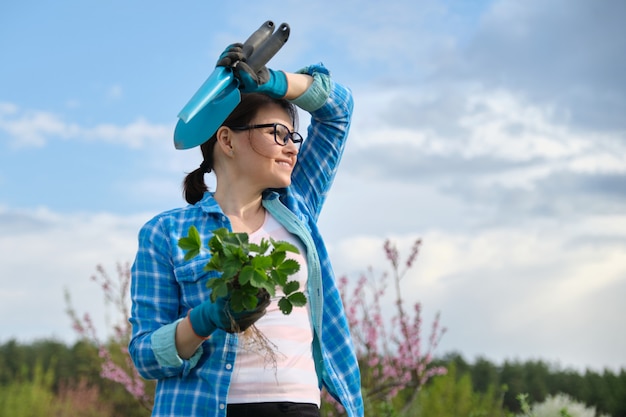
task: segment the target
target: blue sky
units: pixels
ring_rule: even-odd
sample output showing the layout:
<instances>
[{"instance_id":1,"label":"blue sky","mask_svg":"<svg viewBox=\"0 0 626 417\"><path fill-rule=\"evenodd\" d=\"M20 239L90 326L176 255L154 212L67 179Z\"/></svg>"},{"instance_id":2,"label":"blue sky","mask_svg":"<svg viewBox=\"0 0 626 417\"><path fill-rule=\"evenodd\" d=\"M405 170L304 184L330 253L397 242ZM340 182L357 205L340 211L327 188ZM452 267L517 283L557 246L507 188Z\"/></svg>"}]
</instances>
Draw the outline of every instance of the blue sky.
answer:
<instances>
[{"instance_id":1,"label":"blue sky","mask_svg":"<svg viewBox=\"0 0 626 417\"><path fill-rule=\"evenodd\" d=\"M63 300L64 288L71 290L77 310L95 313L104 328L112 313L102 303L99 289L89 279L98 263L113 271L117 262L133 261L138 227L158 212L184 204L179 183L200 161L198 149L175 151L171 137L178 112L212 70L217 57L228 43L242 41L265 20L290 23L291 37L269 66L292 71L322 60L337 79L352 88L356 100L351 142L320 221L338 273L354 280L369 266L384 271L382 244L389 237L407 252L416 237L425 241L415 270L402 283L409 302L422 301L426 322L439 310L448 330L438 352L458 351L471 360L480 355L495 361L538 358L579 369L626 366L626 304L626 118L626 6L619 0L592 2L582 0L402 1L385 2L276 1L12 2L0 7L0 340L51 337L74 341Z\"/></svg>"}]
</instances>

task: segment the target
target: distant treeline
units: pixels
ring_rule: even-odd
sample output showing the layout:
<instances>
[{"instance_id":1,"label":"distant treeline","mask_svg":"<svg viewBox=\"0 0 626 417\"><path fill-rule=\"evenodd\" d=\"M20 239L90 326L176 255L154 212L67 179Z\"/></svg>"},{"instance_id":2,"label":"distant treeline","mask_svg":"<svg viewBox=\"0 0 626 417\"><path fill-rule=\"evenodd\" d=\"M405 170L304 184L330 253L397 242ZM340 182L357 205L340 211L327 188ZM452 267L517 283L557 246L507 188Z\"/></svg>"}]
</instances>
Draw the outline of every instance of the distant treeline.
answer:
<instances>
[{"instance_id":1,"label":"distant treeline","mask_svg":"<svg viewBox=\"0 0 626 417\"><path fill-rule=\"evenodd\" d=\"M491 388L495 387L500 388L503 393L503 407L509 410L519 412L519 403L516 397L520 394L526 393L532 401L541 402L549 395L564 393L590 406L595 407L597 412L608 414L613 417L626 417L626 369L622 368L618 374L610 370L605 370L601 373L588 369L583 373L570 369L561 369L556 366L540 360L530 361L505 361L502 365L497 365L484 358L480 358L469 364L459 353L446 354L439 362L443 364L455 363L458 375L470 374L474 391L485 393Z\"/></svg>"},{"instance_id":2,"label":"distant treeline","mask_svg":"<svg viewBox=\"0 0 626 417\"><path fill-rule=\"evenodd\" d=\"M622 369L618 374L607 369L601 373L590 370L583 372L559 368L540 360L523 362L509 361L497 365L486 359L478 359L469 364L460 354L454 353L443 356L437 362L443 366L455 365L457 379L469 374L474 392L485 393L495 390L502 393L502 407L511 412L519 412L519 402L516 398L518 394L526 394L534 401L541 402L549 395L565 393L605 414L615 417L626 417L626 370ZM55 340L42 340L25 344L11 340L0 344L0 391L40 378L43 371L52 378L48 382L50 390L58 396L72 387L75 396L79 387L86 385L95 389L102 403L114 408L111 415L119 415L114 410L119 410L125 416L148 416L149 412L141 407L119 385L100 377L100 360L96 347L87 342L78 342L71 346ZM99 415L95 412L88 415Z\"/></svg>"},{"instance_id":3,"label":"distant treeline","mask_svg":"<svg viewBox=\"0 0 626 417\"><path fill-rule=\"evenodd\" d=\"M26 344L11 340L0 345L0 415L10 415L16 417L45 415L71 417L104 417L115 416L136 417L148 417L151 413L141 405L119 384L101 377L101 368L102 360L99 356L97 347L87 341L80 341L71 346L55 340L41 340Z\"/></svg>"}]
</instances>

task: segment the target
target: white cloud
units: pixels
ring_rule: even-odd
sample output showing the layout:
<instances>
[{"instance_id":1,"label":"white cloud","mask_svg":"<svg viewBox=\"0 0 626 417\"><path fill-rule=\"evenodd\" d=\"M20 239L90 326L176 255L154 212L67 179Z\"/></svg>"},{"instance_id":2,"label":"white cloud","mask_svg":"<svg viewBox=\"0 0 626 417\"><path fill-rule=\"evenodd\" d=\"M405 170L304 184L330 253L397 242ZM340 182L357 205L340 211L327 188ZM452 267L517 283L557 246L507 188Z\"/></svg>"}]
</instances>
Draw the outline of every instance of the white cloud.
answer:
<instances>
[{"instance_id":1,"label":"white cloud","mask_svg":"<svg viewBox=\"0 0 626 417\"><path fill-rule=\"evenodd\" d=\"M29 146L40 147L44 145L50 136L65 137L77 131L76 126L72 125L68 125L63 122L56 116L50 113L38 111L25 112L21 112L17 106L10 103L5 103L0 108L0 129L6 132L13 141L15 146Z\"/></svg>"},{"instance_id":2,"label":"white cloud","mask_svg":"<svg viewBox=\"0 0 626 417\"><path fill-rule=\"evenodd\" d=\"M587 365L599 369L606 365L617 370L623 363L623 352L626 348L626 337L615 337L607 328L620 326L620 317L626 316L626 307L618 296L610 298L605 295L626 287L626 259L623 255L626 244L626 230L620 226L617 231L611 224L626 225L626 216L622 215L611 220L589 219L577 229L549 223L497 229L474 235L445 232L434 229L419 236L409 232L389 236L398 246L403 261L415 239L422 238L423 244L416 265L402 281L402 292L406 303L422 302L425 316L430 320L436 311L442 312L442 322L449 330L442 341L441 351L461 350L471 357L482 355L494 360L516 359L515 355L523 355L525 359L540 358L569 367L580 367L580 358L587 356L592 345L601 346L602 354L586 360ZM331 251L339 273L349 271L352 282L371 265L376 273L391 272L389 263L385 261L381 237L361 235L348 238L332 246ZM621 239L601 246L575 244L571 242L589 240L586 231L593 231L595 238L619 235ZM594 338L593 342L585 339L584 334ZM394 305L387 303L386 309L390 311Z\"/></svg>"},{"instance_id":3,"label":"white cloud","mask_svg":"<svg viewBox=\"0 0 626 417\"><path fill-rule=\"evenodd\" d=\"M447 67L441 67L442 76L450 80L462 78L493 87L503 87L510 90L521 91L535 102L551 103L571 117L569 124L599 131L624 131L624 117L626 103L623 86L625 82L624 57L623 51L626 46L623 21L626 11L623 3L618 1L592 2L581 0L565 1L561 0L543 1L534 0L522 2L511 0L497 0L483 15L475 33L466 46Z\"/></svg>"},{"instance_id":4,"label":"white cloud","mask_svg":"<svg viewBox=\"0 0 626 417\"><path fill-rule=\"evenodd\" d=\"M84 138L89 140L102 141L123 145L133 148L139 148L144 146L148 143L160 141L166 141L171 138L172 130L172 126L153 124L142 118L137 118L135 121L124 126L119 126L112 124L101 124L91 128L83 129Z\"/></svg>"},{"instance_id":5,"label":"white cloud","mask_svg":"<svg viewBox=\"0 0 626 417\"><path fill-rule=\"evenodd\" d=\"M432 155L455 153L469 158L484 155L489 155L513 161L540 158L553 160L579 156L593 150L612 154L618 149L623 150L624 145L619 132L611 134L584 131L571 126L557 111L552 105L531 102L518 92L502 89L489 89L476 85L457 84L454 88L459 104L454 110L442 106L444 95L450 92L439 90L412 91L405 89L388 89L384 91L358 92L358 105L352 130L356 138L351 146L364 147L375 145L408 145L419 148L421 152ZM437 123L440 116L447 124L461 128L462 136L445 134ZM413 120L397 119L403 112L413 116ZM609 149L595 149L599 143L611 145Z\"/></svg>"},{"instance_id":6,"label":"white cloud","mask_svg":"<svg viewBox=\"0 0 626 417\"><path fill-rule=\"evenodd\" d=\"M106 327L105 321L106 311L101 290L89 278L96 273L96 266L101 264L114 276L116 262L132 262L136 249L136 236L141 225L148 220L148 215L138 215L121 217L105 213L81 213L61 214L42 208L31 210L17 210L4 207L0 209L0 294L0 325L3 330L3 338L16 337L20 338L57 337L63 340L72 340L74 336L69 320L65 314L64 290L68 289L72 296L73 303L79 313L88 312L95 318L97 326L103 331Z\"/></svg>"},{"instance_id":7,"label":"white cloud","mask_svg":"<svg viewBox=\"0 0 626 417\"><path fill-rule=\"evenodd\" d=\"M462 164L471 164L464 180L473 182L481 187L499 186L509 188L533 189L538 183L555 174L609 174L622 175L626 173L626 143L621 132L608 132L584 130L572 124L551 105L531 102L521 94L499 88L490 90L480 86L459 84L442 90L413 91L388 89L384 92L357 92L360 105L355 114L350 145L359 155L373 154L372 158L351 160L350 167L390 177L397 177L401 169L404 176L412 170L421 173L430 169L430 179L435 171L445 175L445 169L423 164L438 159L449 165L448 176L456 173ZM459 102L453 109L446 106L444 97L450 89L457 90L454 94ZM479 161L486 159L498 167L491 170ZM444 119L448 128L443 128L439 119Z\"/></svg>"},{"instance_id":8,"label":"white cloud","mask_svg":"<svg viewBox=\"0 0 626 417\"><path fill-rule=\"evenodd\" d=\"M0 132L5 131L13 147L42 147L52 140L64 140L89 141L110 143L131 148L140 148L152 143L161 142L171 140L172 126L152 123L140 117L125 125L118 125L110 123L101 123L92 127L81 126L75 123L68 123L60 116L51 112L21 109L12 103L3 103L0 107Z\"/></svg>"}]
</instances>

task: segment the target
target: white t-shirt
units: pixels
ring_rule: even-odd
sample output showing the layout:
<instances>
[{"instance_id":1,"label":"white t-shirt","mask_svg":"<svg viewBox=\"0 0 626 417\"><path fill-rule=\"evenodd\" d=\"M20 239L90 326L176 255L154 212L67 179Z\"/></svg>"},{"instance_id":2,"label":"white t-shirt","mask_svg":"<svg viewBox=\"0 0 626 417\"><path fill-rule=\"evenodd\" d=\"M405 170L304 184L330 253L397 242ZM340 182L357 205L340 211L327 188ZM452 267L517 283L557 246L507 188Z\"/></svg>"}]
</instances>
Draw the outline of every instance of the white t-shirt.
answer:
<instances>
[{"instance_id":1,"label":"white t-shirt","mask_svg":"<svg viewBox=\"0 0 626 417\"><path fill-rule=\"evenodd\" d=\"M228 396L228 403L287 402L311 403L320 406L320 392L312 352L313 333L310 320L309 303L302 307L294 307L290 315L283 315L278 306L278 302L284 294L278 288L267 309L266 314L254 324L269 341L269 346L274 353L273 357L266 351L251 343L251 338L245 334L239 336L239 345ZM308 271L304 248L298 238L291 234L267 212L263 226L249 236L250 242L259 243L263 238L269 241L270 236L277 241L287 241L298 247L300 254L288 252L287 256L299 262L300 270L288 279L300 281L299 291L306 293Z\"/></svg>"}]
</instances>

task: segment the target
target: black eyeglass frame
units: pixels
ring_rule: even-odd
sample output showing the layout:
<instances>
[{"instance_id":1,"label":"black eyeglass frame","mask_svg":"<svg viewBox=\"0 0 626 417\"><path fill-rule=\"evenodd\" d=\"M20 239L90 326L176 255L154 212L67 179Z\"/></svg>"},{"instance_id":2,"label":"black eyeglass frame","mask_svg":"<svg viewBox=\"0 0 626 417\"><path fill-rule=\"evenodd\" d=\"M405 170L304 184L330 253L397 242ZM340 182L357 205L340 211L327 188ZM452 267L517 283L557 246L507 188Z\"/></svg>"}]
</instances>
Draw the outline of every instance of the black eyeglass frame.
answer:
<instances>
[{"instance_id":1,"label":"black eyeglass frame","mask_svg":"<svg viewBox=\"0 0 626 417\"><path fill-rule=\"evenodd\" d=\"M296 146L298 150L299 150L304 140L301 134L296 131L290 131L288 127L283 124L279 123L267 123L265 124L256 124L245 126L233 127L229 127L230 129L238 131L243 131L255 129L266 128L273 127L274 137L274 142L280 146L286 146L290 139ZM287 135L279 140L277 129L278 125L284 127L287 132Z\"/></svg>"}]
</instances>

